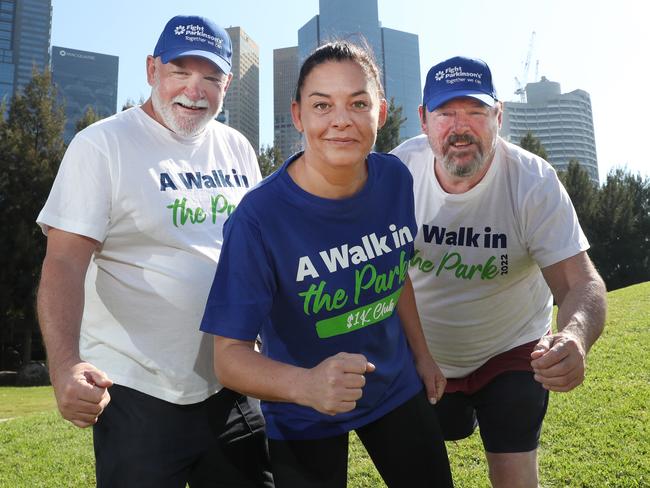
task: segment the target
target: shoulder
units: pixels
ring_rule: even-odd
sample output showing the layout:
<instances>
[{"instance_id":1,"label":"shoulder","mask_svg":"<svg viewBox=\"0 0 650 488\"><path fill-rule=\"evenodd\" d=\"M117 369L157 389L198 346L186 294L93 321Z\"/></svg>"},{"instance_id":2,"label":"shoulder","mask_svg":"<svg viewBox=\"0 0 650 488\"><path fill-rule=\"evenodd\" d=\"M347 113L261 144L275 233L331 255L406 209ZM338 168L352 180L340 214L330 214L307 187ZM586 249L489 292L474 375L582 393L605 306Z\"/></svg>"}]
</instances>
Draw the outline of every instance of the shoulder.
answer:
<instances>
[{"instance_id":1,"label":"shoulder","mask_svg":"<svg viewBox=\"0 0 650 488\"><path fill-rule=\"evenodd\" d=\"M392 150L391 153L399 157L402 161L406 162L414 158L432 154L428 139L426 134L422 134L415 137L408 139Z\"/></svg>"},{"instance_id":2,"label":"shoulder","mask_svg":"<svg viewBox=\"0 0 650 488\"><path fill-rule=\"evenodd\" d=\"M235 129L215 120L211 120L206 127L209 132L213 137L217 137L228 141L229 143L240 146L243 148L254 150L246 137L241 133Z\"/></svg>"},{"instance_id":3,"label":"shoulder","mask_svg":"<svg viewBox=\"0 0 650 488\"><path fill-rule=\"evenodd\" d=\"M79 132L74 136L69 147L76 147L92 146L98 149L107 151L116 145L121 138L126 134L133 135L143 123L142 117L147 115L138 107L133 107L100 120L90 125Z\"/></svg>"},{"instance_id":4,"label":"shoulder","mask_svg":"<svg viewBox=\"0 0 650 488\"><path fill-rule=\"evenodd\" d=\"M381 153L371 152L368 157L368 161L373 167L378 174L393 177L401 177L411 179L410 173L405 165L398 157L393 154L387 153Z\"/></svg>"},{"instance_id":5,"label":"shoulder","mask_svg":"<svg viewBox=\"0 0 650 488\"><path fill-rule=\"evenodd\" d=\"M391 151L391 153L397 156L409 170L416 179L423 176L429 169L433 167L433 154L426 133L421 135L408 139Z\"/></svg>"},{"instance_id":6,"label":"shoulder","mask_svg":"<svg viewBox=\"0 0 650 488\"><path fill-rule=\"evenodd\" d=\"M516 145L499 138L498 143L503 151L506 165L510 174L517 175L521 182L533 185L537 182L538 183L544 182L548 179L557 179L557 175L555 169L546 160Z\"/></svg>"}]
</instances>

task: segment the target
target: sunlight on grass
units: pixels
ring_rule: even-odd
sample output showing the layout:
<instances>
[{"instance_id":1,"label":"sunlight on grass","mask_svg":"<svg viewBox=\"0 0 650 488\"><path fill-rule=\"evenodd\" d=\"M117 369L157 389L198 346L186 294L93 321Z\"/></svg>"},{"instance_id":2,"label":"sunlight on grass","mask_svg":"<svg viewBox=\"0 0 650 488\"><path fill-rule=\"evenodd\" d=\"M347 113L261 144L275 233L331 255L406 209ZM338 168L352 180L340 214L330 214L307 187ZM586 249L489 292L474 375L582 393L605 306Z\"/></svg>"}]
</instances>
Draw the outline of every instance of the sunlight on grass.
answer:
<instances>
[{"instance_id":1,"label":"sunlight on grass","mask_svg":"<svg viewBox=\"0 0 650 488\"><path fill-rule=\"evenodd\" d=\"M582 386L568 394L552 394L542 436L540 451L540 468L541 486L545 488L635 488L650 487L650 354L650 283L646 283L609 293L609 314L605 332L590 353L586 380ZM0 424L0 487L36 486L45 488L67 486L83 488L94 486L94 467L91 429L78 429L66 422L54 411L55 403L50 387L34 388L0 388L0 418L21 417ZM476 433L466 440L447 443L456 488L489 488L487 470L479 437ZM349 488L378 488L384 485L358 438L352 433L350 451Z\"/></svg>"}]
</instances>

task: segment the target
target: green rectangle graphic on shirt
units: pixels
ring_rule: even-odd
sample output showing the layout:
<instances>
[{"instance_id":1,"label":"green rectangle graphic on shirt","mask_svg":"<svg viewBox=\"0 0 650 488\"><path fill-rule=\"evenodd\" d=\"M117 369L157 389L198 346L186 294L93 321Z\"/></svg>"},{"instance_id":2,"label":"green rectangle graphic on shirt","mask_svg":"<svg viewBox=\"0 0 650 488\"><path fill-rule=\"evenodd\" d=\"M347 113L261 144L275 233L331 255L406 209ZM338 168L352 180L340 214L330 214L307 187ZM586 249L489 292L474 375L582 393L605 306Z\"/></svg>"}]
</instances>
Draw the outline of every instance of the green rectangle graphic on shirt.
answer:
<instances>
[{"instance_id":1,"label":"green rectangle graphic on shirt","mask_svg":"<svg viewBox=\"0 0 650 488\"><path fill-rule=\"evenodd\" d=\"M378 301L372 303L338 316L316 322L316 328L319 338L326 338L351 332L376 323L390 316L396 307L402 288Z\"/></svg>"}]
</instances>

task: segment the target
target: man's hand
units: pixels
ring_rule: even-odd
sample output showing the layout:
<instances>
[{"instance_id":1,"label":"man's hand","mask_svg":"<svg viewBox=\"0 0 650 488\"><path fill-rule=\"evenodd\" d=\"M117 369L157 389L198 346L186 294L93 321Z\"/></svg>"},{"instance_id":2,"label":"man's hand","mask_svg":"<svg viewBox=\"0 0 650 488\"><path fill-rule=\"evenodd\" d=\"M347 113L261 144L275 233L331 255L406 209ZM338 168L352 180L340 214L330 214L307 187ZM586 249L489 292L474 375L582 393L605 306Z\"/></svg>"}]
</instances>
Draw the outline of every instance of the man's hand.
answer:
<instances>
[{"instance_id":1,"label":"man's hand","mask_svg":"<svg viewBox=\"0 0 650 488\"><path fill-rule=\"evenodd\" d=\"M416 368L421 379L424 384L429 402L434 405L440 400L444 393L447 381L434 359L427 353L426 357L418 358L416 362Z\"/></svg>"},{"instance_id":2,"label":"man's hand","mask_svg":"<svg viewBox=\"0 0 650 488\"><path fill-rule=\"evenodd\" d=\"M569 391L578 386L583 382L585 375L585 363L586 353L583 345L576 336L567 331L562 331L555 334L542 337L531 354L531 365L535 373L534 378L549 390L559 392Z\"/></svg>"},{"instance_id":3,"label":"man's hand","mask_svg":"<svg viewBox=\"0 0 650 488\"><path fill-rule=\"evenodd\" d=\"M356 407L356 401L361 398L365 380L364 374L374 372L375 366L367 361L366 357L360 354L354 354L341 352L324 360L315 367L307 371L304 378L305 398L304 404L308 405L320 412L330 415L351 411Z\"/></svg>"},{"instance_id":4,"label":"man's hand","mask_svg":"<svg viewBox=\"0 0 650 488\"><path fill-rule=\"evenodd\" d=\"M85 362L80 362L52 374L52 382L59 410L62 417L79 427L84 428L95 424L110 400L110 396L107 390L113 383L104 372Z\"/></svg>"}]
</instances>

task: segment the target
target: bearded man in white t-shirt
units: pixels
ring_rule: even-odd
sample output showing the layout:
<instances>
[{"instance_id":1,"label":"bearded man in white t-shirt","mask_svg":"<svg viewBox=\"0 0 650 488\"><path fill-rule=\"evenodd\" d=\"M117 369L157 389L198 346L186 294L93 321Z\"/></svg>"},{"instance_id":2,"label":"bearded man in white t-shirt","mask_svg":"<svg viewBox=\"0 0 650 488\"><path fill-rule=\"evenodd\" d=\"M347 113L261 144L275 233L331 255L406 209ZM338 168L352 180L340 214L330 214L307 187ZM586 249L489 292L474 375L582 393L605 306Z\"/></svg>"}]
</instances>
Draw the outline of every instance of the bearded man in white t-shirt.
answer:
<instances>
[{"instance_id":1,"label":"bearded man in white t-shirt","mask_svg":"<svg viewBox=\"0 0 650 488\"><path fill-rule=\"evenodd\" d=\"M93 426L98 487L271 487L264 423L257 402L220 386L213 372L212 340L198 330L221 249L223 224L247 190L261 179L254 149L241 134L215 121L230 82L232 47L227 32L209 19L193 16L176 16L167 23L146 65L147 79L153 90L147 102L90 126L76 136L66 152L49 197L37 220L48 240L38 296L38 311L57 403L63 417L79 427Z\"/></svg>"},{"instance_id":2,"label":"bearded man in white t-shirt","mask_svg":"<svg viewBox=\"0 0 650 488\"><path fill-rule=\"evenodd\" d=\"M408 140L392 151L408 166L413 175L418 233L410 271L421 321L431 352L448 380L445 394L435 407L447 441L468 437L479 425L493 487L538 487L537 449L549 391L569 391L583 382L586 354L603 330L606 310L605 286L586 253L589 247L570 200L552 167L544 160L498 137L502 116L502 104L497 99L489 67L481 60L455 56L432 67L427 76L420 113L423 135ZM553 300L558 304L557 333L551 331Z\"/></svg>"}]
</instances>

